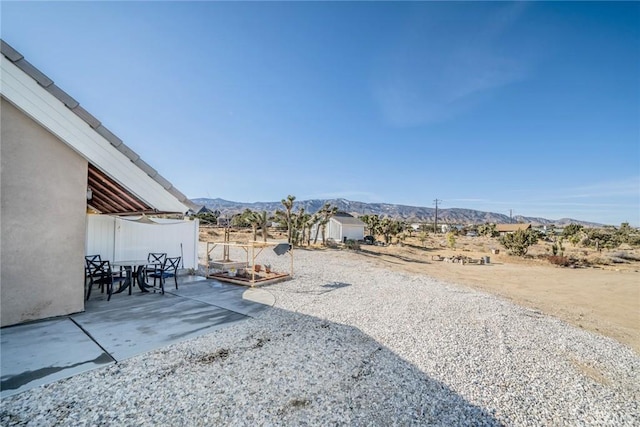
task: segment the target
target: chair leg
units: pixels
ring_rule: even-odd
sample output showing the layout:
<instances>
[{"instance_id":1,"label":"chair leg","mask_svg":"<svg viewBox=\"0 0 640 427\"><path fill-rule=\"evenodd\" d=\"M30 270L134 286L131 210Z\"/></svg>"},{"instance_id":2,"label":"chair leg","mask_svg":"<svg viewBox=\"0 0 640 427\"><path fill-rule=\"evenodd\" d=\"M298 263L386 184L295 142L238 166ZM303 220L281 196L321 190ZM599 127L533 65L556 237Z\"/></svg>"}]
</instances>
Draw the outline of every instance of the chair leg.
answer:
<instances>
[{"instance_id":1,"label":"chair leg","mask_svg":"<svg viewBox=\"0 0 640 427\"><path fill-rule=\"evenodd\" d=\"M108 296L107 301L111 301L110 300L112 293L112 283L106 283L107 291Z\"/></svg>"},{"instance_id":2,"label":"chair leg","mask_svg":"<svg viewBox=\"0 0 640 427\"><path fill-rule=\"evenodd\" d=\"M86 299L84 300L88 301L90 296L93 285L93 281L90 277L88 286L86 290ZM86 281L85 279L85 283L86 285Z\"/></svg>"},{"instance_id":3,"label":"chair leg","mask_svg":"<svg viewBox=\"0 0 640 427\"><path fill-rule=\"evenodd\" d=\"M174 278L175 284L176 289L178 289L178 287L177 274L174 274Z\"/></svg>"},{"instance_id":4,"label":"chair leg","mask_svg":"<svg viewBox=\"0 0 640 427\"><path fill-rule=\"evenodd\" d=\"M164 276L161 276L160 279L161 294L165 295L164 294L165 292L164 289L164 283L165 281Z\"/></svg>"}]
</instances>

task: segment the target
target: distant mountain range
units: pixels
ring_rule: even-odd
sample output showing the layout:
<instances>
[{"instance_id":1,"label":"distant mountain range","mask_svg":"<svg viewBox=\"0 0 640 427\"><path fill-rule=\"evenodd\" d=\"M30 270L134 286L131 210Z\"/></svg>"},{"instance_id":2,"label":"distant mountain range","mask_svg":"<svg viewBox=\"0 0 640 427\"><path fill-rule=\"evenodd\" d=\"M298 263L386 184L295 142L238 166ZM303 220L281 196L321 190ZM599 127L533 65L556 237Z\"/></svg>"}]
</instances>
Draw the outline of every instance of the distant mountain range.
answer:
<instances>
[{"instance_id":1,"label":"distant mountain range","mask_svg":"<svg viewBox=\"0 0 640 427\"><path fill-rule=\"evenodd\" d=\"M435 208L410 206L384 203L368 203L338 199L328 199L324 200L314 199L314 200L294 201L294 210L304 208L307 213L315 213L326 203L330 203L341 211L357 216L364 215L374 215L412 222L433 222L435 218ZM536 217L515 216L511 219L506 215L497 213L458 208L442 209L438 208L438 222L454 224L511 223L523 222L538 225L550 225L563 226L573 223L589 227L599 227L603 225L569 218L564 218L555 220ZM228 216L243 212L246 208L256 211L266 211L271 214L278 210L284 209L280 201L274 202L260 202L248 203L229 201L218 198L214 199L206 198L190 199L195 205L204 206L213 211L220 211L221 215Z\"/></svg>"}]
</instances>

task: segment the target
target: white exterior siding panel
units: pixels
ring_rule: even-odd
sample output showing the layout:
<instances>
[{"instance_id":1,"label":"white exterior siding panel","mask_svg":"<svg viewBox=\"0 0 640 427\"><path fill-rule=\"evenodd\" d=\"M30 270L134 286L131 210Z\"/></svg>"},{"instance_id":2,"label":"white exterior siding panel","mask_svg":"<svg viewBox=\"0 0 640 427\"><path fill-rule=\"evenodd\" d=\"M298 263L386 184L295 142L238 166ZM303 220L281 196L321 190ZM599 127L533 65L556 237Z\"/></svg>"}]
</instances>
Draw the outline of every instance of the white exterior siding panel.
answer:
<instances>
[{"instance_id":1,"label":"white exterior siding panel","mask_svg":"<svg viewBox=\"0 0 640 427\"><path fill-rule=\"evenodd\" d=\"M346 237L347 239L360 240L364 239L364 227L355 225L342 225L342 238Z\"/></svg>"},{"instance_id":2,"label":"white exterior siding panel","mask_svg":"<svg viewBox=\"0 0 640 427\"><path fill-rule=\"evenodd\" d=\"M85 255L100 255L103 260L107 260L114 261L114 245L115 217L106 215L87 215L87 223L86 244Z\"/></svg>"},{"instance_id":3,"label":"white exterior siding panel","mask_svg":"<svg viewBox=\"0 0 640 427\"><path fill-rule=\"evenodd\" d=\"M170 257L183 256L184 268L197 268L198 263L197 252L199 223L197 220L191 221L161 221L157 224L147 224L105 215L88 215L88 223L86 255L99 254L106 260L114 261L147 259L148 252L165 252Z\"/></svg>"}]
</instances>

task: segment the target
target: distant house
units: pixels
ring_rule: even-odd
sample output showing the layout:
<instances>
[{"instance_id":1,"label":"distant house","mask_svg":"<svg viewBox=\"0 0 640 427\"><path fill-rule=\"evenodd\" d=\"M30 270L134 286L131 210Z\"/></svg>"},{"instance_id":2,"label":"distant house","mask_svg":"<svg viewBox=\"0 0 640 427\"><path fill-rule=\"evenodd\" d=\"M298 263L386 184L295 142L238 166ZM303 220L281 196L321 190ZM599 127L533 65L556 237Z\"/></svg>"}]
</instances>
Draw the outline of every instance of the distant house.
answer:
<instances>
[{"instance_id":1,"label":"distant house","mask_svg":"<svg viewBox=\"0 0 640 427\"><path fill-rule=\"evenodd\" d=\"M509 234L507 233L512 233L518 230L526 230L531 229L531 223L526 223L528 224L496 224L496 232L500 233L500 235Z\"/></svg>"},{"instance_id":2,"label":"distant house","mask_svg":"<svg viewBox=\"0 0 640 427\"><path fill-rule=\"evenodd\" d=\"M205 206L203 205L201 208L196 211L196 214L210 214L215 213L209 209Z\"/></svg>"},{"instance_id":3,"label":"distant house","mask_svg":"<svg viewBox=\"0 0 640 427\"><path fill-rule=\"evenodd\" d=\"M0 280L0 300L1 326L84 311L84 257L91 248L93 219L115 220L115 216L170 213L180 217L192 207L190 201L75 100L4 41L0 40L0 120L1 157L0 180L1 203ZM126 222L132 227L156 227Z\"/></svg>"},{"instance_id":4,"label":"distant house","mask_svg":"<svg viewBox=\"0 0 640 427\"><path fill-rule=\"evenodd\" d=\"M350 239L355 240L364 240L364 235L365 223L358 219L347 213L338 213L331 217L326 227L325 235L325 239L332 239L338 242L343 242ZM321 229L318 230L319 225L317 224L312 227L311 234L311 238L314 239L317 231L319 238L317 239L321 239L322 233Z\"/></svg>"}]
</instances>

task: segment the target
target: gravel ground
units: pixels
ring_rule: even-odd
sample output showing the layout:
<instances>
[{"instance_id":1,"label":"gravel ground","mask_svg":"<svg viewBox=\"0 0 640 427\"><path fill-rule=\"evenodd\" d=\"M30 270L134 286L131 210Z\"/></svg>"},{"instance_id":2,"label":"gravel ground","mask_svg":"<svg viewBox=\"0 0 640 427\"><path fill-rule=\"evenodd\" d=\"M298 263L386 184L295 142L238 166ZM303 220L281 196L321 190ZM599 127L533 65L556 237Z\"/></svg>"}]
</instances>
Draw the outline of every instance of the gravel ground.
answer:
<instances>
[{"instance_id":1,"label":"gravel ground","mask_svg":"<svg viewBox=\"0 0 640 427\"><path fill-rule=\"evenodd\" d=\"M1 425L235 425L381 425L533 425L640 425L640 356L613 340L581 330L532 310L522 308L497 297L426 277L388 271L345 251L295 251L295 280L262 288L276 295L276 307L261 316L213 333L2 400ZM284 269L289 259L268 254L275 269Z\"/></svg>"}]
</instances>

